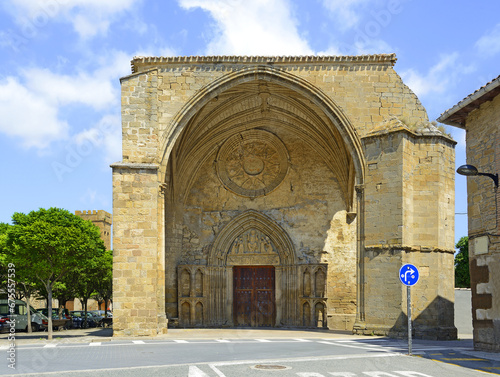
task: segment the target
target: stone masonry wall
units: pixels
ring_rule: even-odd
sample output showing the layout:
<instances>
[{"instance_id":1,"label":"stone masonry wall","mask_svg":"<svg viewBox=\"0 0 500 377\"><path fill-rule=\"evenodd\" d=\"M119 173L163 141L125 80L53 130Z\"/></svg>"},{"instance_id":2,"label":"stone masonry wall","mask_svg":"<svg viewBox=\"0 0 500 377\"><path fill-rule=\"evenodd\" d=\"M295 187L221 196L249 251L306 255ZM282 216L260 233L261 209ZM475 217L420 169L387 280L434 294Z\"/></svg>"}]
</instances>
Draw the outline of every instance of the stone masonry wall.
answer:
<instances>
[{"instance_id":1,"label":"stone masonry wall","mask_svg":"<svg viewBox=\"0 0 500 377\"><path fill-rule=\"evenodd\" d=\"M193 97L207 92L215 80L233 75L252 66L242 62L221 57L218 62L178 62L142 64L134 60L135 73L122 79L123 162L114 165L113 182L114 189L115 309L115 335L148 335L158 333L165 325L165 299L170 308L174 307L173 299L176 295L172 274L165 274L165 292L161 278L163 265L177 260L176 249L187 239L189 243L197 239L191 227L189 216L198 210L169 204L169 200L177 201L175 196L165 200L165 213L159 201L163 200L159 187L163 184L168 197L170 182L166 182L165 175L172 174L173 179L183 172L167 171L171 153L182 130L178 124L184 115L194 116L201 106L193 101ZM318 56L317 62L302 62L278 58L270 64L261 62L276 73L274 80L281 74L307 80L310 90L316 90L328 96L335 102L345 118L355 130L355 137L365 137L378 125L395 116L409 124L418 123L427 120L427 114L417 98L403 82L392 67L396 57L377 56L351 60L347 59L330 62ZM416 243L407 221L411 216L401 210L407 199L403 195L403 180L405 168L399 159L404 159L412 150L404 151L406 141L398 134L372 143L384 154L378 156L367 154L366 179L366 234L359 235L367 245L392 245L388 250L383 247L367 259L366 263L379 263L366 269L366 284L362 287L370 287L373 296L385 294L384 287L376 285L378 267L380 276L400 262L404 242ZM325 230L338 226L345 227L340 211L327 207L335 201L325 203L329 217ZM368 298L365 307L366 311L373 314L372 323L383 322L387 314ZM335 250L335 240L351 245L353 234L350 229L344 236L344 241L339 241L339 231L327 235L331 242L325 248ZM449 237L447 229L443 237L434 234L428 242L435 247L441 242L446 243ZM354 265L338 267L346 270L345 281L352 282L355 274ZM308 238L305 234L304 240L295 239L296 246L313 249L318 245L307 246ZM402 293L388 288L400 304L386 304L402 306ZM161 236L162 218L165 218L165 245L161 241ZM342 303L349 314L355 308L350 298L348 304ZM311 178L304 173L300 178L305 188ZM339 286L329 282L329 293L338 292ZM446 190L450 182L436 183L439 190ZM397 317L395 306L387 311L393 320ZM298 212L293 220L299 225L304 217ZM438 213L434 218L441 227L444 216ZM370 170L371 163L379 164L377 168ZM268 207L264 196L262 208ZM440 201L447 201L446 196L440 196ZM432 210L440 210L440 204Z\"/></svg>"},{"instance_id":2,"label":"stone masonry wall","mask_svg":"<svg viewBox=\"0 0 500 377\"><path fill-rule=\"evenodd\" d=\"M500 241L499 188L495 190L493 181L487 177L476 176L467 178L469 233L469 252L473 309L474 345L476 349L500 351L500 274ZM476 166L480 172L496 174L500 172L500 96L496 96L493 100L482 104L480 108L470 113L466 121L466 127L467 163Z\"/></svg>"},{"instance_id":3,"label":"stone masonry wall","mask_svg":"<svg viewBox=\"0 0 500 377\"><path fill-rule=\"evenodd\" d=\"M164 310L164 303L157 300L158 280L157 272L158 266L163 264L158 259L157 197L158 193L157 172L154 166L133 167L115 164L113 175L113 209L115 222L114 229L113 282L114 318L113 328L115 336L149 336L156 335L166 323L164 319L158 317Z\"/></svg>"},{"instance_id":4,"label":"stone masonry wall","mask_svg":"<svg viewBox=\"0 0 500 377\"><path fill-rule=\"evenodd\" d=\"M406 287L399 282L398 271L402 264L411 263L418 267L422 279L412 289L416 333L419 337L430 338L451 339L456 337L452 313L454 297L453 274L453 256L454 198L452 189L454 182L454 142L433 128L434 135L425 135L423 131L410 131L403 123L392 123L363 139L368 168L365 183L365 256L364 260L365 282L365 325L359 324L356 331L361 333L388 334L396 336L404 335L406 324Z\"/></svg>"},{"instance_id":5,"label":"stone masonry wall","mask_svg":"<svg viewBox=\"0 0 500 377\"><path fill-rule=\"evenodd\" d=\"M83 211L75 211L75 215L76 215L86 220L91 221L94 225L98 226L101 232L101 238L103 239L106 249L109 250L111 249L111 235L112 215L104 210L85 210Z\"/></svg>"},{"instance_id":6,"label":"stone masonry wall","mask_svg":"<svg viewBox=\"0 0 500 377\"><path fill-rule=\"evenodd\" d=\"M329 96L342 108L346 115L353 123L360 137L368 133L373 127L391 116L395 116L410 123L420 122L428 119L426 112L418 99L402 81L390 64L343 64L323 66L319 69L298 64L274 64L278 68L306 80ZM171 65L156 72L153 68L141 78L137 85L131 85L129 91L123 91L123 95L138 102L145 91L145 85L157 86L157 115L160 144L164 143L163 138L176 138L178 134L170 134L168 127L190 98L202 88L220 77L241 70L241 66L229 64L222 65L214 64L198 65ZM141 162L147 162L150 157L141 156ZM138 81L132 76L126 80ZM153 75L157 75L157 79L149 79ZM128 133L134 140L135 136ZM124 155L126 154L124 142ZM164 155L162 150L159 155Z\"/></svg>"}]
</instances>

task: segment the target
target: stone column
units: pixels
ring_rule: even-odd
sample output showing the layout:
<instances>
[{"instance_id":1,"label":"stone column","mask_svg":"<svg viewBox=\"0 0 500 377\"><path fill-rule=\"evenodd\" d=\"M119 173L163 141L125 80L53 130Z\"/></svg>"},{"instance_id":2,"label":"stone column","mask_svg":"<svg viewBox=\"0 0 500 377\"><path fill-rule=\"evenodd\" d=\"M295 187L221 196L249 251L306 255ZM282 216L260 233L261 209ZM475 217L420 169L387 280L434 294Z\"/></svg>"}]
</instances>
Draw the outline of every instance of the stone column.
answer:
<instances>
[{"instance_id":1,"label":"stone column","mask_svg":"<svg viewBox=\"0 0 500 377\"><path fill-rule=\"evenodd\" d=\"M164 329L159 329L160 318L165 318L165 312L161 313L161 308L165 306L158 302L158 266L163 264L158 259L158 190L157 165L151 164L117 163L113 165L113 214L114 218L113 241L114 247L113 276L114 336L154 336Z\"/></svg>"},{"instance_id":2,"label":"stone column","mask_svg":"<svg viewBox=\"0 0 500 377\"><path fill-rule=\"evenodd\" d=\"M356 321L354 327L361 330L365 328L365 307L364 288L365 280L364 273L365 275L364 262L364 189L364 185L358 185L355 187L356 193L357 223L357 290L357 304Z\"/></svg>"}]
</instances>

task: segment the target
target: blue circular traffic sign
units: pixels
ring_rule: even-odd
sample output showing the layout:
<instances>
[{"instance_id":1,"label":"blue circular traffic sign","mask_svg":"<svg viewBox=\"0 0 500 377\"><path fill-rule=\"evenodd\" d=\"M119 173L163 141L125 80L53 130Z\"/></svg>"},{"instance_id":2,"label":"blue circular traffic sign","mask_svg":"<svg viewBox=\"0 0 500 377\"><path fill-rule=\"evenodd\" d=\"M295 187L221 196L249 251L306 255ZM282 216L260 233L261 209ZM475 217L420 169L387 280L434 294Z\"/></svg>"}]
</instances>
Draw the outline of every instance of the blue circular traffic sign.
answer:
<instances>
[{"instance_id":1,"label":"blue circular traffic sign","mask_svg":"<svg viewBox=\"0 0 500 377\"><path fill-rule=\"evenodd\" d=\"M419 274L418 270L415 265L409 264L405 264L400 268L399 272L399 276L400 280L404 285L408 286L412 286L416 284L418 282L419 278Z\"/></svg>"}]
</instances>

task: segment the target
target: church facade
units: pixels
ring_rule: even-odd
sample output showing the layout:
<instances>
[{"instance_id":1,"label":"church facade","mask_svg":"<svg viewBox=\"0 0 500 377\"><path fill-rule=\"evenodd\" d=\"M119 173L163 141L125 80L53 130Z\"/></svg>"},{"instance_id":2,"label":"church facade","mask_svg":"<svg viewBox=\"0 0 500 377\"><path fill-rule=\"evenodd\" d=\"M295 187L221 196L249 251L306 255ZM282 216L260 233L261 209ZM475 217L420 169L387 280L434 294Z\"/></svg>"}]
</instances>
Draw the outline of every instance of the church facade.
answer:
<instances>
[{"instance_id":1,"label":"church facade","mask_svg":"<svg viewBox=\"0 0 500 377\"><path fill-rule=\"evenodd\" d=\"M132 74L121 79L122 99L123 160L113 164L114 328L115 336L151 336L168 331L166 327L290 327L350 330L363 334L403 335L406 327L406 289L399 280L398 271L403 263L414 263L420 270L420 281L412 290L416 336L444 339L457 337L453 322L454 280L454 141L428 121L425 109L393 69L397 57L385 55L286 57L139 57L132 60Z\"/></svg>"}]
</instances>

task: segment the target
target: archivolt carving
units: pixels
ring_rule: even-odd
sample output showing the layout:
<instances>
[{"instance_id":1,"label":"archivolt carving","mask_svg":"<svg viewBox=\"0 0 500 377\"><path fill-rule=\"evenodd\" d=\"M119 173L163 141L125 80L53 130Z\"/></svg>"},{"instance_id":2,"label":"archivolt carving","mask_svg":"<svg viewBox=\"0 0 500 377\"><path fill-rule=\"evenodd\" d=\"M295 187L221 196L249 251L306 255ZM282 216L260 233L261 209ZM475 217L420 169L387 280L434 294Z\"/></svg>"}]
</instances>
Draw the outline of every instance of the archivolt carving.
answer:
<instances>
[{"instance_id":1,"label":"archivolt carving","mask_svg":"<svg viewBox=\"0 0 500 377\"><path fill-rule=\"evenodd\" d=\"M232 72L209 84L189 101L185 105L178 113L167 128L170 132L161 135L162 165L161 174L165 177L168 160L174 157L175 170L185 173L178 184L180 196L189 191L193 180L204 159L208 156L225 140L240 132L253 128L261 127L263 120L274 122L291 129L313 146L322 156L338 178L345 195L348 209L353 205L353 184L363 182L365 164L360 140L350 121L332 99L312 84L293 74L266 66L255 66ZM221 120L214 122L215 117ZM265 82L265 90L261 89Z\"/></svg>"},{"instance_id":2,"label":"archivolt carving","mask_svg":"<svg viewBox=\"0 0 500 377\"><path fill-rule=\"evenodd\" d=\"M290 265L295 263L295 255L293 245L291 241L284 230L270 218L254 210L248 210L237 217L220 232L213 245L209 253L208 261L210 265L216 265L220 266L240 264L281 265ZM244 262L248 259L247 263Z\"/></svg>"}]
</instances>

